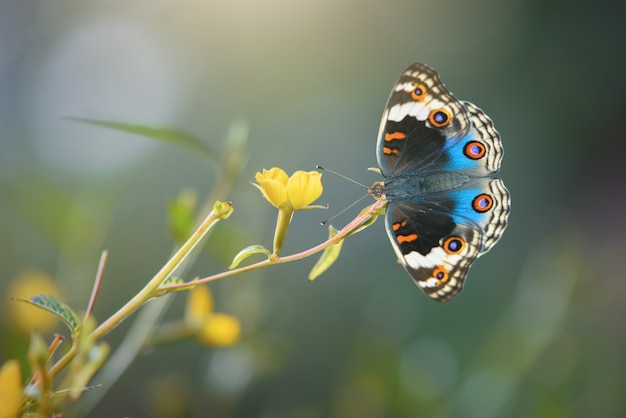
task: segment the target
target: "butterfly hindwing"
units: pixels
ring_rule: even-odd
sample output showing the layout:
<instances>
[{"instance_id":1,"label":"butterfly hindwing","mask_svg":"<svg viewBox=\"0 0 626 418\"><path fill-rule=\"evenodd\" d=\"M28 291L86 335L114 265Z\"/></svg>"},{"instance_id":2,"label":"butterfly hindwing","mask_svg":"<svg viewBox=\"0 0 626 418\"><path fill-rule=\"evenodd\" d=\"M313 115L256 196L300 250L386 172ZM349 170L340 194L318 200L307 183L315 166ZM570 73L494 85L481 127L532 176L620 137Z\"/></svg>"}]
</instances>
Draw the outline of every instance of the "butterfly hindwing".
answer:
<instances>
[{"instance_id":1,"label":"butterfly hindwing","mask_svg":"<svg viewBox=\"0 0 626 418\"><path fill-rule=\"evenodd\" d=\"M410 200L389 202L386 215L386 229L395 251L401 263L417 284L424 292L437 301L445 302L461 290L469 268L478 257L486 252L497 242L505 228L508 213L510 209L508 193L500 179L478 178L471 180L454 190L429 194L418 200Z\"/></svg>"},{"instance_id":2,"label":"butterfly hindwing","mask_svg":"<svg viewBox=\"0 0 626 418\"><path fill-rule=\"evenodd\" d=\"M391 93L382 118L377 147L377 157L384 179L376 197L387 200L386 229L394 250L400 261L419 287L434 300L445 302L461 291L469 268L478 257L491 249L500 238L506 226L510 207L510 196L501 179L488 177L499 170L503 154L501 139L491 120L481 109L470 103L457 100L445 87L434 70L422 64L412 64L399 78Z\"/></svg>"}]
</instances>

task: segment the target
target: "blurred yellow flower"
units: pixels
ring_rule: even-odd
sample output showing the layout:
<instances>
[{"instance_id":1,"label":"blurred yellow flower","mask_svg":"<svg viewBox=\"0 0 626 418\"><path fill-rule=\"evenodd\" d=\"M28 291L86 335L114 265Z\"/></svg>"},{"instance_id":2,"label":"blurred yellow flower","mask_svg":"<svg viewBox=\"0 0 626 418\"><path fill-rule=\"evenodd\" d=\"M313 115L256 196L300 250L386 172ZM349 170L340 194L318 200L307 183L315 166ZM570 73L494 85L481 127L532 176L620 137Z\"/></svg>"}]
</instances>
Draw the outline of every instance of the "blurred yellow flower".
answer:
<instances>
[{"instance_id":1,"label":"blurred yellow flower","mask_svg":"<svg viewBox=\"0 0 626 418\"><path fill-rule=\"evenodd\" d=\"M21 333L30 333L34 328L43 333L52 329L58 321L57 317L45 311L31 305L18 301L7 301L5 312L5 320L12 328ZM26 299L39 294L46 294L61 298L60 292L52 278L46 274L42 272L34 270L28 270L19 274L12 282L7 289L6 293L8 296Z\"/></svg>"},{"instance_id":2,"label":"blurred yellow flower","mask_svg":"<svg viewBox=\"0 0 626 418\"><path fill-rule=\"evenodd\" d=\"M321 180L321 173L314 171L309 172L301 171L297 171L290 177L280 168L275 167L269 170L264 169L263 172L258 172L255 177L258 184L254 184L262 193L265 198L274 206L280 209L294 210L310 209L309 205L320 197L323 191Z\"/></svg>"},{"instance_id":3,"label":"blurred yellow flower","mask_svg":"<svg viewBox=\"0 0 626 418\"><path fill-rule=\"evenodd\" d=\"M234 344L240 339L241 331L240 321L235 317L226 314L213 312L213 298L208 287L200 285L190 290L186 308L185 320L189 327L193 330L200 342L210 346L225 346Z\"/></svg>"},{"instance_id":4,"label":"blurred yellow flower","mask_svg":"<svg viewBox=\"0 0 626 418\"><path fill-rule=\"evenodd\" d=\"M22 389L21 372L19 362L13 359L5 362L0 370L0 418L13 418L17 417L22 405Z\"/></svg>"},{"instance_id":5,"label":"blurred yellow flower","mask_svg":"<svg viewBox=\"0 0 626 418\"><path fill-rule=\"evenodd\" d=\"M239 320L235 317L225 314L219 313L215 313L208 317L198 336L199 340L204 344L211 346L225 346L232 345L239 341L241 334L241 328Z\"/></svg>"},{"instance_id":6,"label":"blurred yellow flower","mask_svg":"<svg viewBox=\"0 0 626 418\"><path fill-rule=\"evenodd\" d=\"M207 286L199 285L190 290L186 306L186 313L185 317L188 322L195 324L200 324L204 321L206 317L212 313L214 304L212 294Z\"/></svg>"}]
</instances>

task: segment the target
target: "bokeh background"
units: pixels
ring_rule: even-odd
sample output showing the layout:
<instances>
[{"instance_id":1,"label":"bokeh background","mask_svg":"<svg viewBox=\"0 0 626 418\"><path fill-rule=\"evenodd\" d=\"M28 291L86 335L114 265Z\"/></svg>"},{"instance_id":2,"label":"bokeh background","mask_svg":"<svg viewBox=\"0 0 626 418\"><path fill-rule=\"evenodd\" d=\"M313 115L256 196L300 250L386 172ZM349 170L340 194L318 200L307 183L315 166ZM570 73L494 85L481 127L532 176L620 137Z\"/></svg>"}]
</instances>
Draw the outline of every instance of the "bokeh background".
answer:
<instances>
[{"instance_id":1,"label":"bokeh background","mask_svg":"<svg viewBox=\"0 0 626 418\"><path fill-rule=\"evenodd\" d=\"M82 117L178 128L199 137L216 150L222 149L234 123L248 126L248 163L229 195L219 197L233 201L235 212L186 274L205 276L225 269L237 250L255 243L271 246L275 212L249 183L260 169L279 166L290 172L322 164L370 185L378 177L365 169L375 166L375 142L380 117L391 86L404 68L416 60L433 66L456 96L476 103L493 118L506 150L501 175L512 194L510 224L500 243L472 268L463 294L443 306L424 297L396 262L381 221L346 242L340 260L313 284L306 280L314 259L275 267L211 284L217 310L239 317L244 331L240 343L230 348L212 348L190 341L156 348L138 357L114 385L86 392L71 413L93 416L332 417L626 417L626 373L625 180L623 115L626 110L626 5L617 1L305 1L19 1L1 0L0 7L0 289L4 311L0 334L0 360L20 355L28 339L12 326L10 287L30 276L53 278L62 299L79 311L86 306L101 250L111 251L95 313L102 320L129 299L166 261L174 245L168 226L168 206L183 189L194 189L202 199L215 187L216 166L183 148L139 136L70 121L66 117ZM327 232L319 223L360 197L363 190L326 173L321 203L330 203L330 210L297 213L283 252L301 251L325 239ZM105 338L115 349L131 330L132 318ZM165 320L182 316L184 293L171 300ZM339 227L355 215L363 203L332 222Z\"/></svg>"}]
</instances>

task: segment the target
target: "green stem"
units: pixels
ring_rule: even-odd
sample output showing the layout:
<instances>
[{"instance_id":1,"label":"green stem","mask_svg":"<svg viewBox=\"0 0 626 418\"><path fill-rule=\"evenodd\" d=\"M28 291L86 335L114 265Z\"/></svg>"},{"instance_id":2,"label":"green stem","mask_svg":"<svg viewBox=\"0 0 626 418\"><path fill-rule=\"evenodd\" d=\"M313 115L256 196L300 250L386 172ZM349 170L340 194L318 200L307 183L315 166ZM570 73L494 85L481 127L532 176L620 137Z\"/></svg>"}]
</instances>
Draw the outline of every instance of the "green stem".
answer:
<instances>
[{"instance_id":1,"label":"green stem","mask_svg":"<svg viewBox=\"0 0 626 418\"><path fill-rule=\"evenodd\" d=\"M223 213L216 213L215 208L205 219L193 234L151 280L135 296L116 312L93 331L90 336L95 341L102 337L118 325L125 319L137 310L146 302L157 294L160 286L175 270L180 265L217 221L225 217ZM48 372L49 379L53 377L69 363L76 353L76 350L70 350L66 355L59 359L57 363L52 366Z\"/></svg>"},{"instance_id":2,"label":"green stem","mask_svg":"<svg viewBox=\"0 0 626 418\"><path fill-rule=\"evenodd\" d=\"M48 379L52 379L57 373L67 366L72 359L74 358L78 351L78 340L73 340L72 344L69 350L50 368L47 374Z\"/></svg>"},{"instance_id":3,"label":"green stem","mask_svg":"<svg viewBox=\"0 0 626 418\"><path fill-rule=\"evenodd\" d=\"M271 260L274 260L278 258L278 254L282 248L290 223L293 217L294 211L293 209L285 209L279 208L273 244L273 251L270 257Z\"/></svg>"},{"instance_id":4,"label":"green stem","mask_svg":"<svg viewBox=\"0 0 626 418\"><path fill-rule=\"evenodd\" d=\"M178 267L197 245L205 235L220 218L212 211L205 219L200 226L153 278L147 283L145 287L128 302L114 314L101 324L92 332L91 337L96 340L102 337L145 303L146 301L155 296L159 287L174 271Z\"/></svg>"},{"instance_id":5,"label":"green stem","mask_svg":"<svg viewBox=\"0 0 626 418\"><path fill-rule=\"evenodd\" d=\"M283 257L277 257L268 259L246 266L241 267L189 282L185 283L163 286L159 288L159 292L165 292L185 289L189 289L191 284L196 285L207 283L224 278L261 268L269 265L278 264L299 260L305 258L322 251L328 247L340 241L352 233L364 223L379 209L387 202L383 200L378 200L365 211L354 219L333 237L318 245L302 252Z\"/></svg>"},{"instance_id":6,"label":"green stem","mask_svg":"<svg viewBox=\"0 0 626 418\"><path fill-rule=\"evenodd\" d=\"M198 333L201 324L195 329L189 325L189 323L184 320L173 321L173 322L161 325L153 333L150 340L150 346L160 345L182 340L182 339L190 337Z\"/></svg>"}]
</instances>

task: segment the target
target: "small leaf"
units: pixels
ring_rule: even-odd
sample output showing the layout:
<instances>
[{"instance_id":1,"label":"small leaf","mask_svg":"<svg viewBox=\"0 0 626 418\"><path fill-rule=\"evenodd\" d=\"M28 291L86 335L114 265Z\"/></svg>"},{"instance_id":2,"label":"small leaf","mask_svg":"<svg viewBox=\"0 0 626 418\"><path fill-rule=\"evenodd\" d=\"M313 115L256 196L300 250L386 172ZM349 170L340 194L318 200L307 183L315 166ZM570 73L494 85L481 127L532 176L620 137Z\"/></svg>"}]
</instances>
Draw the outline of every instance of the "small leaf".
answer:
<instances>
[{"instance_id":1,"label":"small leaf","mask_svg":"<svg viewBox=\"0 0 626 418\"><path fill-rule=\"evenodd\" d=\"M61 187L52 181L52 176L40 177L29 174L23 174L18 178L14 178L12 182L0 182L0 196L3 206L7 206L31 223L47 238L53 241L55 245L60 246L67 245L67 228L68 214L73 214L71 226L80 221L74 231L91 230L91 226L77 209L77 202ZM43 206L41 202L47 202Z\"/></svg>"},{"instance_id":2,"label":"small leaf","mask_svg":"<svg viewBox=\"0 0 626 418\"><path fill-rule=\"evenodd\" d=\"M170 276L166 278L161 285L161 286L165 286L170 285L180 284L184 283L184 280L182 278L174 276Z\"/></svg>"},{"instance_id":3,"label":"small leaf","mask_svg":"<svg viewBox=\"0 0 626 418\"><path fill-rule=\"evenodd\" d=\"M16 300L28 303L32 305L45 310L57 316L67 324L73 335L77 335L80 328L80 322L75 312L67 305L52 295L41 294L39 295L33 296L28 299L14 298Z\"/></svg>"},{"instance_id":4,"label":"small leaf","mask_svg":"<svg viewBox=\"0 0 626 418\"><path fill-rule=\"evenodd\" d=\"M359 232L365 229L371 225L377 220L378 216L381 216L385 214L385 209L383 208L379 208L368 218L358 227L351 231L346 235L346 238ZM361 214L370 209L368 207L361 211Z\"/></svg>"},{"instance_id":5,"label":"small leaf","mask_svg":"<svg viewBox=\"0 0 626 418\"><path fill-rule=\"evenodd\" d=\"M166 127L157 127L119 122L76 117L67 117L66 119L116 130L138 135L149 137L154 139L179 145L201 154L215 162L219 161L215 152L206 144L194 136L186 132Z\"/></svg>"},{"instance_id":6,"label":"small leaf","mask_svg":"<svg viewBox=\"0 0 626 418\"><path fill-rule=\"evenodd\" d=\"M325 249L320 258L314 266L309 274L308 281L312 281L318 277L322 274L338 259L344 240L342 239L337 243L330 246ZM339 231L331 225L329 227L329 238L335 237Z\"/></svg>"},{"instance_id":7,"label":"small leaf","mask_svg":"<svg viewBox=\"0 0 626 418\"><path fill-rule=\"evenodd\" d=\"M181 278L173 276L169 276L169 277L165 279L155 293L155 297L158 297L168 293L185 291L197 286L194 281L199 279L198 275L192 281L186 282ZM179 285L181 284L186 284L186 286L182 286L174 289L165 290L160 288L161 287L171 285Z\"/></svg>"},{"instance_id":8,"label":"small leaf","mask_svg":"<svg viewBox=\"0 0 626 418\"><path fill-rule=\"evenodd\" d=\"M233 222L221 222L216 224L211 233L211 239L207 240L204 245L204 250L213 257L215 257L221 264L228 265L232 262L233 254L237 253L248 240L248 234L242 230L240 224Z\"/></svg>"},{"instance_id":9,"label":"small leaf","mask_svg":"<svg viewBox=\"0 0 626 418\"><path fill-rule=\"evenodd\" d=\"M194 191L187 189L182 191L176 199L169 204L168 209L170 225L170 230L176 242L182 243L190 237L193 231L194 221L194 215L197 205L197 195Z\"/></svg>"},{"instance_id":10,"label":"small leaf","mask_svg":"<svg viewBox=\"0 0 626 418\"><path fill-rule=\"evenodd\" d=\"M32 371L38 373L45 375L46 364L49 358L48 347L43 338L37 331L32 331L30 341L28 349L28 361Z\"/></svg>"},{"instance_id":11,"label":"small leaf","mask_svg":"<svg viewBox=\"0 0 626 418\"><path fill-rule=\"evenodd\" d=\"M238 253L234 258L228 269L231 270L235 268L245 259L252 255L257 254L265 254L269 258L271 254L266 248L261 245L252 245L245 248Z\"/></svg>"},{"instance_id":12,"label":"small leaf","mask_svg":"<svg viewBox=\"0 0 626 418\"><path fill-rule=\"evenodd\" d=\"M371 225L376 221L379 214L375 214L371 216L365 221L365 222L345 236L347 237L353 235L365 229Z\"/></svg>"},{"instance_id":13,"label":"small leaf","mask_svg":"<svg viewBox=\"0 0 626 418\"><path fill-rule=\"evenodd\" d=\"M69 397L70 400L75 401L86 390L90 388L87 385L96 372L101 368L109 354L110 348L108 344L104 342L102 342L97 345L90 347L88 353L83 353L83 357L80 362L80 368L74 371L71 375L72 382Z\"/></svg>"}]
</instances>

